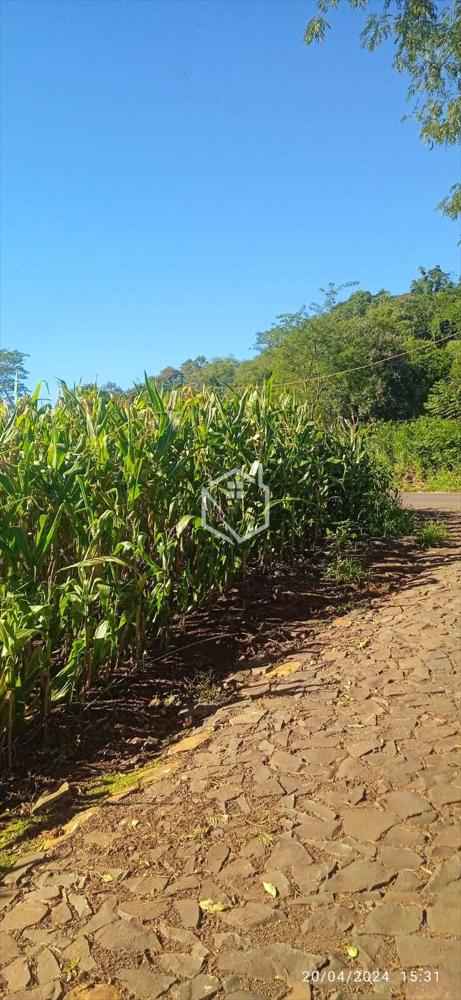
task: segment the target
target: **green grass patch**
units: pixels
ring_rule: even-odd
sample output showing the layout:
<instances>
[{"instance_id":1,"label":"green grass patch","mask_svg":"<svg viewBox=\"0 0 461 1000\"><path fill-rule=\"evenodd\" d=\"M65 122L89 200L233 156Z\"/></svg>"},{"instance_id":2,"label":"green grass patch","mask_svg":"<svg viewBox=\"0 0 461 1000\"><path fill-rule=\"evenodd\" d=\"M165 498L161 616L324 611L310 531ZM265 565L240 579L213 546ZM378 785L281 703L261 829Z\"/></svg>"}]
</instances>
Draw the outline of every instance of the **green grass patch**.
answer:
<instances>
[{"instance_id":1,"label":"green grass patch","mask_svg":"<svg viewBox=\"0 0 461 1000\"><path fill-rule=\"evenodd\" d=\"M429 521L419 529L416 535L416 541L421 547L426 548L445 544L449 538L449 532L445 525L437 521Z\"/></svg>"},{"instance_id":2,"label":"green grass patch","mask_svg":"<svg viewBox=\"0 0 461 1000\"><path fill-rule=\"evenodd\" d=\"M401 491L410 492L442 492L446 493L455 492L461 492L461 468L459 469L443 469L432 472L429 471L415 470L410 474L407 472L398 474L397 486Z\"/></svg>"},{"instance_id":3,"label":"green grass patch","mask_svg":"<svg viewBox=\"0 0 461 1000\"><path fill-rule=\"evenodd\" d=\"M0 874L4 874L16 864L23 853L28 853L32 850L40 848L40 837L38 833L34 837L34 832L43 824L44 816L39 817L28 817L14 818L6 822L0 829Z\"/></svg>"},{"instance_id":4,"label":"green grass patch","mask_svg":"<svg viewBox=\"0 0 461 1000\"><path fill-rule=\"evenodd\" d=\"M136 786L143 778L148 773L152 772L156 766L160 766L160 760L158 763L150 764L136 770L125 773L110 773L105 775L93 784L88 786L87 793L90 798L103 798L119 794Z\"/></svg>"},{"instance_id":5,"label":"green grass patch","mask_svg":"<svg viewBox=\"0 0 461 1000\"><path fill-rule=\"evenodd\" d=\"M31 817L24 818L14 819L7 823L0 831L0 852L4 852L12 849L30 833L38 822Z\"/></svg>"},{"instance_id":6,"label":"green grass patch","mask_svg":"<svg viewBox=\"0 0 461 1000\"><path fill-rule=\"evenodd\" d=\"M325 579L338 584L358 584L364 582L368 574L358 559L350 556L335 555L324 572Z\"/></svg>"}]
</instances>

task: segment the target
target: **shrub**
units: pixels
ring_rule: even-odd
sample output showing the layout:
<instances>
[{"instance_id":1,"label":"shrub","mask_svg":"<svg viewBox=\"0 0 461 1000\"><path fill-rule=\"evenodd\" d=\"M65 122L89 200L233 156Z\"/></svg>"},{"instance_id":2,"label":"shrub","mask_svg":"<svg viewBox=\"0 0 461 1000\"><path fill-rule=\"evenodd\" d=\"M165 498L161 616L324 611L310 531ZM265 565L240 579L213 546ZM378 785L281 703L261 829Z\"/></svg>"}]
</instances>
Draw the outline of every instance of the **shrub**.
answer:
<instances>
[{"instance_id":1,"label":"shrub","mask_svg":"<svg viewBox=\"0 0 461 1000\"><path fill-rule=\"evenodd\" d=\"M441 471L461 475L461 422L434 416L425 416L413 421L394 423L390 422L374 425L369 431L371 446L376 455L394 474L397 481L405 486L415 480L423 484Z\"/></svg>"},{"instance_id":2,"label":"shrub","mask_svg":"<svg viewBox=\"0 0 461 1000\"><path fill-rule=\"evenodd\" d=\"M417 543L424 548L428 548L434 546L442 545L449 539L449 533L447 527L439 521L429 521L420 528L417 533L416 536Z\"/></svg>"}]
</instances>

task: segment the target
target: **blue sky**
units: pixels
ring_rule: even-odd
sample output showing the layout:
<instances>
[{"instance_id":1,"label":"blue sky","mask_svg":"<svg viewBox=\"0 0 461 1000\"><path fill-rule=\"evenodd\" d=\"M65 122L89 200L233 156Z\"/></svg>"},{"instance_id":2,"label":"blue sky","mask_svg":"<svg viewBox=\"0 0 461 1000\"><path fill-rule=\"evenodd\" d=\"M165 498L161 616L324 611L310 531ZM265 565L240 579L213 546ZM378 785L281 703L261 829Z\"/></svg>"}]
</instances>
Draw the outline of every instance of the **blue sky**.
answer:
<instances>
[{"instance_id":1,"label":"blue sky","mask_svg":"<svg viewBox=\"0 0 461 1000\"><path fill-rule=\"evenodd\" d=\"M429 150L421 145L415 123L400 121L407 110L405 78L394 75L389 50L369 55L358 46L360 15L346 10L332 17L334 28L324 46L306 49L302 32L314 6L305 0L3 0L2 345L29 353L30 380L113 380L126 387L143 374L200 354L251 356L257 331L267 328L276 316L317 299L320 285L357 279L363 288L404 291L420 265L458 271L457 228L434 208L457 178L460 160L455 150Z\"/></svg>"}]
</instances>

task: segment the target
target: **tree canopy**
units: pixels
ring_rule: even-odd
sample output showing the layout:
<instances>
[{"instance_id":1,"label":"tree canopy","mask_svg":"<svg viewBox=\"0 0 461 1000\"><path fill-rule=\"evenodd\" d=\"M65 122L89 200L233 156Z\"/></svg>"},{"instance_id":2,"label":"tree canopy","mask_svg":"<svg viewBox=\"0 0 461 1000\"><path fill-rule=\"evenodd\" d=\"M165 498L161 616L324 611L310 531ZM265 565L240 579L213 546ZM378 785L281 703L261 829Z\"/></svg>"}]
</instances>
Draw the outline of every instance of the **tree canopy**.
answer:
<instances>
[{"instance_id":1,"label":"tree canopy","mask_svg":"<svg viewBox=\"0 0 461 1000\"><path fill-rule=\"evenodd\" d=\"M167 368L152 378L167 387L166 374L176 373L170 384L173 389L178 383L199 389L203 386L214 386L222 392L228 387L234 391L272 379L274 387L291 387L301 398L310 400L313 415L327 420L339 415L365 420L414 418L428 409L441 415L444 408L451 413L455 410L459 371L457 349L461 332L461 286L438 266L421 269L406 293L395 296L383 289L376 293L356 288L356 281L337 285L331 283L322 291L323 302L278 317L269 329L257 334L255 359L239 362L234 358L216 358L208 362L203 355L186 361L177 369ZM352 293L343 301L338 300L350 288Z\"/></svg>"},{"instance_id":2,"label":"tree canopy","mask_svg":"<svg viewBox=\"0 0 461 1000\"><path fill-rule=\"evenodd\" d=\"M24 395L27 391L27 380L28 374L24 363L27 355L17 350L0 350L0 400L12 405L18 397Z\"/></svg>"}]
</instances>

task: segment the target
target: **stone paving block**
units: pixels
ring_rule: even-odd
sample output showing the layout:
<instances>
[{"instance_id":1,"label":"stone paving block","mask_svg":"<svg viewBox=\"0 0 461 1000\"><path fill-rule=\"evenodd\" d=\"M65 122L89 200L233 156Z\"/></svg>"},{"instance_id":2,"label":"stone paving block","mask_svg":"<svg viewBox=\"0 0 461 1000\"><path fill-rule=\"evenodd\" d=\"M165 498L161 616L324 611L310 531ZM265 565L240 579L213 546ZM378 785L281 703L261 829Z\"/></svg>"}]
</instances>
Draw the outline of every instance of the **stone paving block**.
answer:
<instances>
[{"instance_id":1,"label":"stone paving block","mask_svg":"<svg viewBox=\"0 0 461 1000\"><path fill-rule=\"evenodd\" d=\"M68 946L61 951L62 958L65 962L75 963L81 973L89 973L96 969L96 963L92 957L88 940L83 935L79 935L76 939L71 942Z\"/></svg>"},{"instance_id":2,"label":"stone paving block","mask_svg":"<svg viewBox=\"0 0 461 1000\"><path fill-rule=\"evenodd\" d=\"M374 806L363 805L359 805L345 810L340 813L343 824L344 833L359 840L364 840L372 842L376 841L394 825L398 824L398 817L394 814L386 810L383 811Z\"/></svg>"},{"instance_id":3,"label":"stone paving block","mask_svg":"<svg viewBox=\"0 0 461 1000\"><path fill-rule=\"evenodd\" d=\"M175 908L179 916L182 925L187 928L195 928L199 925L200 919L200 910L196 900L191 900L185 899L176 901Z\"/></svg>"},{"instance_id":4,"label":"stone paving block","mask_svg":"<svg viewBox=\"0 0 461 1000\"><path fill-rule=\"evenodd\" d=\"M252 877L254 874L254 868L250 861L246 859L238 859L226 865L219 874L219 880L231 884L240 885L242 881Z\"/></svg>"},{"instance_id":5,"label":"stone paving block","mask_svg":"<svg viewBox=\"0 0 461 1000\"><path fill-rule=\"evenodd\" d=\"M437 833L432 843L433 848L442 846L446 846L452 850L461 848L461 823L453 823L448 826L442 827Z\"/></svg>"},{"instance_id":6,"label":"stone paving block","mask_svg":"<svg viewBox=\"0 0 461 1000\"><path fill-rule=\"evenodd\" d=\"M443 940L439 937L432 937L421 934L406 935L398 936L397 943L397 950L400 962L403 968L430 968L451 973L461 974L461 950L457 941Z\"/></svg>"},{"instance_id":7,"label":"stone paving block","mask_svg":"<svg viewBox=\"0 0 461 1000\"><path fill-rule=\"evenodd\" d=\"M20 953L16 942L13 936L4 932L0 932L0 967L12 962L15 958L19 957Z\"/></svg>"},{"instance_id":8,"label":"stone paving block","mask_svg":"<svg viewBox=\"0 0 461 1000\"><path fill-rule=\"evenodd\" d=\"M412 933L418 930L421 925L423 914L421 907L411 906L404 907L397 904L384 902L373 909L367 917L363 926L364 931L369 934L375 934L393 936Z\"/></svg>"},{"instance_id":9,"label":"stone paving block","mask_svg":"<svg viewBox=\"0 0 461 1000\"><path fill-rule=\"evenodd\" d=\"M127 888L131 892L140 896L153 895L157 895L163 893L168 884L169 880L169 876L145 876L139 876L131 877L124 880L124 888ZM72 903L70 895L68 900Z\"/></svg>"},{"instance_id":10,"label":"stone paving block","mask_svg":"<svg viewBox=\"0 0 461 1000\"><path fill-rule=\"evenodd\" d=\"M429 881L427 887L433 892L439 892L446 887L455 882L461 879L461 854L454 854L451 858L443 862L439 865Z\"/></svg>"},{"instance_id":11,"label":"stone paving block","mask_svg":"<svg viewBox=\"0 0 461 1000\"><path fill-rule=\"evenodd\" d=\"M279 839L272 849L268 862L268 866L276 869L280 868L284 872L291 869L294 865L309 865L312 861L312 857L303 845L290 836L284 836Z\"/></svg>"},{"instance_id":12,"label":"stone paving block","mask_svg":"<svg viewBox=\"0 0 461 1000\"><path fill-rule=\"evenodd\" d=\"M436 934L449 935L453 937L461 937L461 908L458 901L453 901L452 905L442 900L427 909L427 922L429 929L432 934Z\"/></svg>"},{"instance_id":13,"label":"stone paving block","mask_svg":"<svg viewBox=\"0 0 461 1000\"><path fill-rule=\"evenodd\" d=\"M442 783L434 786L435 787L429 789L427 794L430 801L435 808L439 809L444 806L456 803L461 803L461 785L449 784Z\"/></svg>"},{"instance_id":14,"label":"stone paving block","mask_svg":"<svg viewBox=\"0 0 461 1000\"><path fill-rule=\"evenodd\" d=\"M220 918L228 925L248 930L259 925L265 924L275 919L280 919L280 915L270 905L263 903L249 902L243 906L239 906L223 912L219 914Z\"/></svg>"},{"instance_id":15,"label":"stone paving block","mask_svg":"<svg viewBox=\"0 0 461 1000\"><path fill-rule=\"evenodd\" d=\"M206 1000L206 998L214 996L220 990L220 981L214 976L204 974L196 976L188 983L183 983L178 989L176 995L178 1000Z\"/></svg>"},{"instance_id":16,"label":"stone paving block","mask_svg":"<svg viewBox=\"0 0 461 1000\"><path fill-rule=\"evenodd\" d=\"M123 920L119 920L114 923L108 925L97 932L95 938L98 944L110 951L127 951L141 954L146 950L153 952L158 952L162 949L157 936L153 931L146 931L137 927L131 922Z\"/></svg>"},{"instance_id":17,"label":"stone paving block","mask_svg":"<svg viewBox=\"0 0 461 1000\"><path fill-rule=\"evenodd\" d=\"M117 972L117 978L140 1000L157 1000L157 998L165 994L176 981L174 976L156 974L147 967L143 966L136 968L123 968Z\"/></svg>"},{"instance_id":18,"label":"stone paving block","mask_svg":"<svg viewBox=\"0 0 461 1000\"><path fill-rule=\"evenodd\" d=\"M37 979L40 985L44 985L60 978L60 967L53 952L49 948L45 948L38 956L36 962L37 962L36 969Z\"/></svg>"},{"instance_id":19,"label":"stone paving block","mask_svg":"<svg viewBox=\"0 0 461 1000\"><path fill-rule=\"evenodd\" d=\"M355 861L345 867L331 877L328 881L327 886L328 890L334 893L352 893L379 888L388 884L397 873L395 869L387 868L383 865L372 861Z\"/></svg>"},{"instance_id":20,"label":"stone paving block","mask_svg":"<svg viewBox=\"0 0 461 1000\"><path fill-rule=\"evenodd\" d=\"M163 915L168 908L168 901L158 902L154 901L148 902L141 899L134 899L119 904L118 911L118 915L122 918L128 920L137 920L142 923L152 921Z\"/></svg>"},{"instance_id":21,"label":"stone paving block","mask_svg":"<svg viewBox=\"0 0 461 1000\"><path fill-rule=\"evenodd\" d=\"M315 893L331 874L335 869L335 865L327 862L321 862L312 864L305 868L293 867L292 874L294 880L303 894Z\"/></svg>"},{"instance_id":22,"label":"stone paving block","mask_svg":"<svg viewBox=\"0 0 461 1000\"><path fill-rule=\"evenodd\" d=\"M382 845L379 849L378 859L385 865L394 868L398 871L410 869L419 869L423 863L423 857L415 851L408 848L388 846Z\"/></svg>"},{"instance_id":23,"label":"stone paving block","mask_svg":"<svg viewBox=\"0 0 461 1000\"><path fill-rule=\"evenodd\" d=\"M427 800L410 791L403 791L397 790L390 793L387 797L386 803L387 807L395 813L402 819L405 820L411 817L415 817L429 810L430 804Z\"/></svg>"},{"instance_id":24,"label":"stone paving block","mask_svg":"<svg viewBox=\"0 0 461 1000\"><path fill-rule=\"evenodd\" d=\"M31 983L31 971L28 963L23 957L19 957L10 964L2 968L1 975L6 982L8 988L11 994L16 993L21 990L25 990L27 986Z\"/></svg>"},{"instance_id":25,"label":"stone paving block","mask_svg":"<svg viewBox=\"0 0 461 1000\"><path fill-rule=\"evenodd\" d=\"M37 902L29 902L25 901L15 905L13 909L5 916L0 924L0 931L22 931L26 928L39 924L48 913L48 906Z\"/></svg>"},{"instance_id":26,"label":"stone paving block","mask_svg":"<svg viewBox=\"0 0 461 1000\"><path fill-rule=\"evenodd\" d=\"M354 910L339 906L331 907L318 907L304 922L301 929L304 934L321 933L328 935L338 935L350 930L355 921L355 915Z\"/></svg>"},{"instance_id":27,"label":"stone paving block","mask_svg":"<svg viewBox=\"0 0 461 1000\"><path fill-rule=\"evenodd\" d=\"M190 953L170 952L163 952L158 959L158 964L163 972L171 973L178 978L192 978L196 976L201 972L205 958L205 954L200 950L200 944L198 950L193 947Z\"/></svg>"},{"instance_id":28,"label":"stone paving block","mask_svg":"<svg viewBox=\"0 0 461 1000\"><path fill-rule=\"evenodd\" d=\"M110 923L116 920L117 898L112 896L105 900L96 912L90 919L81 929L81 933L87 934L91 934Z\"/></svg>"},{"instance_id":29,"label":"stone paving block","mask_svg":"<svg viewBox=\"0 0 461 1000\"><path fill-rule=\"evenodd\" d=\"M207 856L207 865L208 871L215 874L219 872L229 857L230 849L225 845L217 844L210 849Z\"/></svg>"}]
</instances>

